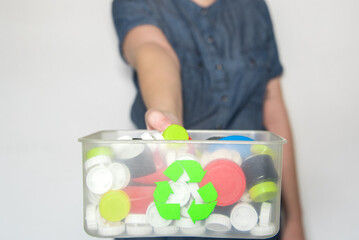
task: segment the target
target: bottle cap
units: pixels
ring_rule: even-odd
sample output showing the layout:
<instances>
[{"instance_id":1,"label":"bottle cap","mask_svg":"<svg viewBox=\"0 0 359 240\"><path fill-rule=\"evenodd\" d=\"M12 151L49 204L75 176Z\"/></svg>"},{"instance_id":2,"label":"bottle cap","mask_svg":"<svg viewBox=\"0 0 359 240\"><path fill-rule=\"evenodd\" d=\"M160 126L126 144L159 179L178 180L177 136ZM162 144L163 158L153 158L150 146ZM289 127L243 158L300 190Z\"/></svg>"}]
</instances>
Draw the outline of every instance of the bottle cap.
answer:
<instances>
[{"instance_id":1,"label":"bottle cap","mask_svg":"<svg viewBox=\"0 0 359 240\"><path fill-rule=\"evenodd\" d=\"M239 152L236 151L223 148L219 148L221 149L216 150L213 152L206 152L202 155L201 164L204 167L209 164L209 163L218 159L226 159L231 160L237 164L240 165L242 164L242 159L239 153Z\"/></svg>"},{"instance_id":2,"label":"bottle cap","mask_svg":"<svg viewBox=\"0 0 359 240\"><path fill-rule=\"evenodd\" d=\"M246 181L245 176L242 170L238 165L231 161L226 159L220 159L209 163L205 169L207 171L200 184L200 187L202 187L211 181L218 194L217 203L218 206L227 206L233 204L239 200L243 194L246 186Z\"/></svg>"},{"instance_id":3,"label":"bottle cap","mask_svg":"<svg viewBox=\"0 0 359 240\"><path fill-rule=\"evenodd\" d=\"M86 171L90 169L91 167L102 164L110 164L111 162L111 157L104 155L97 155L99 156L94 156L86 160L84 164L85 168Z\"/></svg>"},{"instance_id":4,"label":"bottle cap","mask_svg":"<svg viewBox=\"0 0 359 240\"><path fill-rule=\"evenodd\" d=\"M231 223L230 218L224 215L220 214L211 214L206 220L205 224L207 229L212 231L219 232L225 232L230 230L231 228Z\"/></svg>"},{"instance_id":5,"label":"bottle cap","mask_svg":"<svg viewBox=\"0 0 359 240\"><path fill-rule=\"evenodd\" d=\"M231 222L234 228L235 228L240 231L248 231L255 227L258 221L258 215L254 207L249 204L245 203L239 203L232 209L230 217Z\"/></svg>"},{"instance_id":6,"label":"bottle cap","mask_svg":"<svg viewBox=\"0 0 359 240\"><path fill-rule=\"evenodd\" d=\"M154 140L165 140L162 134L160 133L155 133L151 135L156 139Z\"/></svg>"},{"instance_id":7,"label":"bottle cap","mask_svg":"<svg viewBox=\"0 0 359 240\"><path fill-rule=\"evenodd\" d=\"M132 214L132 213L128 215L125 219L125 223L128 224L135 224L139 225L144 224L148 224L146 214Z\"/></svg>"},{"instance_id":8,"label":"bottle cap","mask_svg":"<svg viewBox=\"0 0 359 240\"><path fill-rule=\"evenodd\" d=\"M265 226L269 225L271 218L271 212L272 204L267 202L263 202L261 206L259 218L259 225L261 226Z\"/></svg>"},{"instance_id":9,"label":"bottle cap","mask_svg":"<svg viewBox=\"0 0 359 240\"><path fill-rule=\"evenodd\" d=\"M194 224L191 218L187 218L183 217L181 219L176 221L176 225L182 229L183 228L194 228L201 227L203 225L202 221L196 221Z\"/></svg>"},{"instance_id":10,"label":"bottle cap","mask_svg":"<svg viewBox=\"0 0 359 240\"><path fill-rule=\"evenodd\" d=\"M113 222L120 221L125 218L128 214L130 210L131 203L130 203L128 195L123 191L119 190L112 190L103 195L99 204L99 209L102 217L107 220Z\"/></svg>"},{"instance_id":11,"label":"bottle cap","mask_svg":"<svg viewBox=\"0 0 359 240\"><path fill-rule=\"evenodd\" d=\"M147 210L148 206L154 201L153 194L156 188L156 186L129 186L122 190L128 194L131 202L131 207L130 212L134 214L141 214L145 215Z\"/></svg>"},{"instance_id":12,"label":"bottle cap","mask_svg":"<svg viewBox=\"0 0 359 240\"><path fill-rule=\"evenodd\" d=\"M247 188L249 189L253 187L255 185L261 182L268 181L272 181L276 182L278 179L278 175L275 168L272 158L268 155L263 154L259 155L254 155L249 157L245 160L241 166L245 174L246 178Z\"/></svg>"},{"instance_id":13,"label":"bottle cap","mask_svg":"<svg viewBox=\"0 0 359 240\"><path fill-rule=\"evenodd\" d=\"M143 132L145 133L141 134L141 139L144 140L154 140L155 139L152 135L147 132Z\"/></svg>"},{"instance_id":14,"label":"bottle cap","mask_svg":"<svg viewBox=\"0 0 359 240\"><path fill-rule=\"evenodd\" d=\"M181 207L185 206L188 201L189 201L190 195L190 191L187 184L181 181L173 182L171 180L170 185L173 192L169 197L166 203L176 203L180 204Z\"/></svg>"},{"instance_id":15,"label":"bottle cap","mask_svg":"<svg viewBox=\"0 0 359 240\"><path fill-rule=\"evenodd\" d=\"M275 183L271 181L268 181L257 184L248 190L251 197L251 199L255 202L263 202L268 201L274 198L277 194L277 187Z\"/></svg>"},{"instance_id":16,"label":"bottle cap","mask_svg":"<svg viewBox=\"0 0 359 240\"><path fill-rule=\"evenodd\" d=\"M254 155L261 154L265 154L271 156L272 159L275 159L275 153L272 149L265 145L259 144L255 144L251 146L251 151Z\"/></svg>"},{"instance_id":17,"label":"bottle cap","mask_svg":"<svg viewBox=\"0 0 359 240\"><path fill-rule=\"evenodd\" d=\"M111 158L113 155L113 153L111 149L107 147L95 147L88 151L86 155L86 159L89 159L93 157L102 155L105 156L109 156Z\"/></svg>"},{"instance_id":18,"label":"bottle cap","mask_svg":"<svg viewBox=\"0 0 359 240\"><path fill-rule=\"evenodd\" d=\"M97 194L103 194L109 190L110 190L113 182L113 178L112 173L108 168L101 166L96 166L96 167L91 168L86 177L86 181L88 189L94 193Z\"/></svg>"},{"instance_id":19,"label":"bottle cap","mask_svg":"<svg viewBox=\"0 0 359 240\"><path fill-rule=\"evenodd\" d=\"M190 190L191 195L195 200L196 203L204 203L203 199L202 198L198 192L199 187L198 183L188 183L188 186Z\"/></svg>"},{"instance_id":20,"label":"bottle cap","mask_svg":"<svg viewBox=\"0 0 359 240\"><path fill-rule=\"evenodd\" d=\"M159 228L164 227L165 227L171 224L172 220L167 220L161 217L154 203L151 203L148 208L146 213L147 221L151 226Z\"/></svg>"},{"instance_id":21,"label":"bottle cap","mask_svg":"<svg viewBox=\"0 0 359 240\"><path fill-rule=\"evenodd\" d=\"M152 233L152 226L151 226L148 224L142 225L130 224L126 224L126 228L127 232L128 235L132 235L141 236L148 235Z\"/></svg>"},{"instance_id":22,"label":"bottle cap","mask_svg":"<svg viewBox=\"0 0 359 240\"><path fill-rule=\"evenodd\" d=\"M111 170L113 176L113 180L112 189L115 190L123 189L124 188L129 184L130 180L130 172L126 165L119 163L111 163L113 164L109 165L109 169Z\"/></svg>"},{"instance_id":23,"label":"bottle cap","mask_svg":"<svg viewBox=\"0 0 359 240\"><path fill-rule=\"evenodd\" d=\"M100 203L101 195L97 194L94 193L88 190L89 191L86 191L87 198L91 204L95 204L98 205L99 201Z\"/></svg>"},{"instance_id":24,"label":"bottle cap","mask_svg":"<svg viewBox=\"0 0 359 240\"><path fill-rule=\"evenodd\" d=\"M115 222L109 222L104 219L101 215L99 209L97 209L96 214L97 215L98 231L99 235L104 236L115 236L120 234L124 232L125 230L125 223L121 221Z\"/></svg>"},{"instance_id":25,"label":"bottle cap","mask_svg":"<svg viewBox=\"0 0 359 240\"><path fill-rule=\"evenodd\" d=\"M131 142L130 144L126 143L120 143L112 144L111 146L116 156L116 159L120 160L127 159L132 159L143 153L143 152L145 148L145 144L143 143L133 143Z\"/></svg>"},{"instance_id":26,"label":"bottle cap","mask_svg":"<svg viewBox=\"0 0 359 240\"><path fill-rule=\"evenodd\" d=\"M193 198L190 198L190 199L186 205L180 208L180 212L181 216L186 218L190 218L190 216L188 212L188 210L193 201Z\"/></svg>"},{"instance_id":27,"label":"bottle cap","mask_svg":"<svg viewBox=\"0 0 359 240\"><path fill-rule=\"evenodd\" d=\"M161 227L154 227L154 231L156 234L163 235L172 235L177 233L179 229L179 227L175 225L169 225L171 226Z\"/></svg>"},{"instance_id":28,"label":"bottle cap","mask_svg":"<svg viewBox=\"0 0 359 240\"><path fill-rule=\"evenodd\" d=\"M252 202L252 200L248 191L245 191L241 198L240 197L240 202L248 203Z\"/></svg>"},{"instance_id":29,"label":"bottle cap","mask_svg":"<svg viewBox=\"0 0 359 240\"><path fill-rule=\"evenodd\" d=\"M97 206L95 204L91 204L86 206L85 215L86 225L88 230L91 231L96 231L98 228L97 220L96 215Z\"/></svg>"},{"instance_id":30,"label":"bottle cap","mask_svg":"<svg viewBox=\"0 0 359 240\"><path fill-rule=\"evenodd\" d=\"M253 228L250 232L253 236L268 236L268 237L275 234L275 229L276 231L275 225L272 223L268 224L270 225L264 226L260 226L258 225Z\"/></svg>"},{"instance_id":31,"label":"bottle cap","mask_svg":"<svg viewBox=\"0 0 359 240\"><path fill-rule=\"evenodd\" d=\"M189 138L189 136L186 130L186 129L179 125L173 124L166 128L162 134L163 138L166 140L188 140Z\"/></svg>"}]
</instances>

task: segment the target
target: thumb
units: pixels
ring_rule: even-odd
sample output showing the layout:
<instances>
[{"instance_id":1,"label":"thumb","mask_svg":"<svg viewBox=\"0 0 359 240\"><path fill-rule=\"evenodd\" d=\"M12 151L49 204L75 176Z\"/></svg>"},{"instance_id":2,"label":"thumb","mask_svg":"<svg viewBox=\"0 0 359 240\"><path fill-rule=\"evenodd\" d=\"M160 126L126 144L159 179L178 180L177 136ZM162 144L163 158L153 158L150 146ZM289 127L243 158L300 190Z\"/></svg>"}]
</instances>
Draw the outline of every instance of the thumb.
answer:
<instances>
[{"instance_id":1,"label":"thumb","mask_svg":"<svg viewBox=\"0 0 359 240\"><path fill-rule=\"evenodd\" d=\"M147 129L152 130L157 130L161 132L163 132L168 126L172 124L171 120L162 112L158 110L155 110L151 109L146 112L145 120L146 120Z\"/></svg>"}]
</instances>

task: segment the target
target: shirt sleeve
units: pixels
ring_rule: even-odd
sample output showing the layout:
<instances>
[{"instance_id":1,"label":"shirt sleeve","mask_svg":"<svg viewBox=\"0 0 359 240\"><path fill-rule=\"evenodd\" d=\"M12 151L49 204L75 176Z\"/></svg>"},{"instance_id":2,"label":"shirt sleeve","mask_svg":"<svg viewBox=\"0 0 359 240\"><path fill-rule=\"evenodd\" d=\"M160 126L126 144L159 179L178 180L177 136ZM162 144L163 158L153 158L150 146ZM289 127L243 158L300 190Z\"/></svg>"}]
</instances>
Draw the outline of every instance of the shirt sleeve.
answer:
<instances>
[{"instance_id":1,"label":"shirt sleeve","mask_svg":"<svg viewBox=\"0 0 359 240\"><path fill-rule=\"evenodd\" d=\"M114 0L112 6L112 15L115 27L119 40L119 47L120 53L125 62L127 62L124 57L123 48L123 41L126 35L129 31L137 26L141 25L148 24L154 25L159 27L157 19L149 4L146 0Z\"/></svg>"},{"instance_id":2,"label":"shirt sleeve","mask_svg":"<svg viewBox=\"0 0 359 240\"><path fill-rule=\"evenodd\" d=\"M280 61L278 50L275 37L273 26L268 7L264 0L262 2L261 7L260 11L261 10L265 18L268 25L267 40L266 42L267 46L267 52L269 57L268 66L269 80L279 76L283 73L283 69L282 65Z\"/></svg>"}]
</instances>

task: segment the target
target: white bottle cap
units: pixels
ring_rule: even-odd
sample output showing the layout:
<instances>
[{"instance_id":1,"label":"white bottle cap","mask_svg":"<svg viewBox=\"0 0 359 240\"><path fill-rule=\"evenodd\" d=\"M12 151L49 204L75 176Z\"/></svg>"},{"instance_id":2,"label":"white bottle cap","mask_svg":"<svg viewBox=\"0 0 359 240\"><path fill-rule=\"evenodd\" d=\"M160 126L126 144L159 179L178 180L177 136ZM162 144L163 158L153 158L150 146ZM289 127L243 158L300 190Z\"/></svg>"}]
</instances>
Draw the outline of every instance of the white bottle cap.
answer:
<instances>
[{"instance_id":1,"label":"white bottle cap","mask_svg":"<svg viewBox=\"0 0 359 240\"><path fill-rule=\"evenodd\" d=\"M171 225L169 226L158 228L159 227L154 227L154 231L156 234L163 235L171 235L175 234L179 231L179 227L175 225Z\"/></svg>"},{"instance_id":2,"label":"white bottle cap","mask_svg":"<svg viewBox=\"0 0 359 240\"><path fill-rule=\"evenodd\" d=\"M252 201L252 200L248 191L245 191L240 199L240 202L247 203L253 202Z\"/></svg>"},{"instance_id":3,"label":"white bottle cap","mask_svg":"<svg viewBox=\"0 0 359 240\"><path fill-rule=\"evenodd\" d=\"M205 226L199 226L201 227L187 228L180 228L182 233L189 235L193 235L198 236L202 235L205 231L206 230Z\"/></svg>"},{"instance_id":4,"label":"white bottle cap","mask_svg":"<svg viewBox=\"0 0 359 240\"><path fill-rule=\"evenodd\" d=\"M202 221L196 221L196 223L193 223L192 219L190 218L186 218L185 217L181 218L182 219L176 221L175 223L178 227L183 228L194 228L199 227L203 225Z\"/></svg>"},{"instance_id":5,"label":"white bottle cap","mask_svg":"<svg viewBox=\"0 0 359 240\"><path fill-rule=\"evenodd\" d=\"M148 225L150 224L142 225L130 224L126 224L126 228L128 236L129 235L137 235L135 236L147 235L152 233L152 226Z\"/></svg>"},{"instance_id":6,"label":"white bottle cap","mask_svg":"<svg viewBox=\"0 0 359 240\"><path fill-rule=\"evenodd\" d=\"M206 220L205 224L207 229L212 231L221 232L225 232L231 230L231 223L230 218L224 215L220 214L211 214Z\"/></svg>"},{"instance_id":7,"label":"white bottle cap","mask_svg":"<svg viewBox=\"0 0 359 240\"><path fill-rule=\"evenodd\" d=\"M117 140L128 140L126 141L131 140L134 139L130 136L128 135L125 135L118 137Z\"/></svg>"},{"instance_id":8,"label":"white bottle cap","mask_svg":"<svg viewBox=\"0 0 359 240\"><path fill-rule=\"evenodd\" d=\"M129 214L125 219L125 223L128 224L138 224L136 225L143 224L148 224L146 216L146 214Z\"/></svg>"},{"instance_id":9,"label":"white bottle cap","mask_svg":"<svg viewBox=\"0 0 359 240\"><path fill-rule=\"evenodd\" d=\"M98 226L98 231L99 235L107 237L110 236L116 236L122 234L125 230L125 223L122 221L114 222L106 221L101 215L99 209L98 209L96 213Z\"/></svg>"},{"instance_id":10,"label":"white bottle cap","mask_svg":"<svg viewBox=\"0 0 359 240\"><path fill-rule=\"evenodd\" d=\"M190 190L191 195L195 200L196 203L204 203L203 199L202 198L198 192L199 187L198 183L188 183L188 186Z\"/></svg>"},{"instance_id":11,"label":"white bottle cap","mask_svg":"<svg viewBox=\"0 0 359 240\"><path fill-rule=\"evenodd\" d=\"M176 203L180 204L181 207L185 206L188 201L189 201L190 195L190 191L187 184L181 181L176 181L178 182L170 182L171 190L172 188L173 192L172 195L171 193L166 203Z\"/></svg>"},{"instance_id":12,"label":"white bottle cap","mask_svg":"<svg viewBox=\"0 0 359 240\"><path fill-rule=\"evenodd\" d=\"M101 197L101 195L97 194L94 193L88 190L87 189L86 194L88 199L90 203L98 205L100 201Z\"/></svg>"},{"instance_id":13,"label":"white bottle cap","mask_svg":"<svg viewBox=\"0 0 359 240\"><path fill-rule=\"evenodd\" d=\"M272 223L268 224L270 225L264 226L260 226L258 225L253 228L250 232L253 236L270 236L274 234L275 232L275 225Z\"/></svg>"},{"instance_id":14,"label":"white bottle cap","mask_svg":"<svg viewBox=\"0 0 359 240\"><path fill-rule=\"evenodd\" d=\"M91 204L87 206L86 205L85 213L85 217L87 229L91 231L96 231L98 228L98 226L96 214L97 206L95 204Z\"/></svg>"},{"instance_id":15,"label":"white bottle cap","mask_svg":"<svg viewBox=\"0 0 359 240\"><path fill-rule=\"evenodd\" d=\"M147 132L143 132L145 133L141 134L141 139L144 140L154 140L155 139L152 135Z\"/></svg>"},{"instance_id":16,"label":"white bottle cap","mask_svg":"<svg viewBox=\"0 0 359 240\"><path fill-rule=\"evenodd\" d=\"M258 221L258 215L254 207L247 203L239 203L232 209L230 217L231 222L234 228L235 228L240 231L248 231L255 227Z\"/></svg>"},{"instance_id":17,"label":"white bottle cap","mask_svg":"<svg viewBox=\"0 0 359 240\"><path fill-rule=\"evenodd\" d=\"M188 210L193 201L193 198L190 198L190 199L186 205L180 208L180 212L181 216L186 218L190 218L190 215L188 214Z\"/></svg>"},{"instance_id":18,"label":"white bottle cap","mask_svg":"<svg viewBox=\"0 0 359 240\"><path fill-rule=\"evenodd\" d=\"M130 181L130 172L127 166L123 164L119 163L112 163L109 167L113 175L113 180L112 189L117 190L125 188L129 183Z\"/></svg>"},{"instance_id":19,"label":"white bottle cap","mask_svg":"<svg viewBox=\"0 0 359 240\"><path fill-rule=\"evenodd\" d=\"M231 150L223 148L222 148L212 152L206 152L206 153L202 155L202 166L206 166L207 165L211 162L217 159L229 159L236 163L236 164L241 165L242 163L242 159L239 153L240 152L234 151L236 150Z\"/></svg>"},{"instance_id":20,"label":"white bottle cap","mask_svg":"<svg viewBox=\"0 0 359 240\"><path fill-rule=\"evenodd\" d=\"M179 226L181 230L182 233L190 235L200 235L204 233L205 231L205 227L203 221L196 221L195 225L192 220L193 219L187 218L182 218L176 222L177 226Z\"/></svg>"},{"instance_id":21,"label":"white bottle cap","mask_svg":"<svg viewBox=\"0 0 359 240\"><path fill-rule=\"evenodd\" d=\"M196 161L198 160L193 154L187 153L182 153L178 154L177 160L192 160Z\"/></svg>"},{"instance_id":22,"label":"white bottle cap","mask_svg":"<svg viewBox=\"0 0 359 240\"><path fill-rule=\"evenodd\" d=\"M103 155L99 155L92 157L86 160L84 164L86 172L87 171L91 168L91 167L102 164L107 164L111 163L111 158L109 156Z\"/></svg>"},{"instance_id":23,"label":"white bottle cap","mask_svg":"<svg viewBox=\"0 0 359 240\"><path fill-rule=\"evenodd\" d=\"M270 222L271 218L271 214L272 204L267 202L263 202L261 206L260 214L259 219L259 225L262 226L268 226Z\"/></svg>"},{"instance_id":24,"label":"white bottle cap","mask_svg":"<svg viewBox=\"0 0 359 240\"><path fill-rule=\"evenodd\" d=\"M154 203L151 203L148 207L146 213L147 221L151 226L159 228L164 227L165 227L171 224L172 220L167 220L161 217Z\"/></svg>"},{"instance_id":25,"label":"white bottle cap","mask_svg":"<svg viewBox=\"0 0 359 240\"><path fill-rule=\"evenodd\" d=\"M155 133L151 135L157 140L164 140L164 138L162 134L160 133Z\"/></svg>"},{"instance_id":26,"label":"white bottle cap","mask_svg":"<svg viewBox=\"0 0 359 240\"><path fill-rule=\"evenodd\" d=\"M108 168L101 166L97 166L92 168L91 168L88 174L87 175L86 180L87 186L89 190L96 194L103 194L110 190L113 182L113 178L112 173Z\"/></svg>"}]
</instances>

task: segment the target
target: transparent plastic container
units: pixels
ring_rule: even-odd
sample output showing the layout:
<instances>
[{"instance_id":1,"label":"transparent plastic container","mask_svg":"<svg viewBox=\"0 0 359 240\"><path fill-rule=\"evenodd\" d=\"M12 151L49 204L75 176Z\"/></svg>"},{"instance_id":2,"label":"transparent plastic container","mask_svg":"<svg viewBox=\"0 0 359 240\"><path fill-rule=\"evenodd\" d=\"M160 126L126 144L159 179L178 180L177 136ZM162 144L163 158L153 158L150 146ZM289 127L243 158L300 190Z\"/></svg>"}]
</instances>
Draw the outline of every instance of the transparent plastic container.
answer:
<instances>
[{"instance_id":1,"label":"transparent plastic container","mask_svg":"<svg viewBox=\"0 0 359 240\"><path fill-rule=\"evenodd\" d=\"M286 140L268 131L229 131L207 130L189 130L190 141L165 141L160 132L144 130L120 130L118 131L101 131L79 139L82 144L83 158L84 220L84 229L90 235L97 237L115 237L119 238L138 237L182 236L225 238L268 238L275 235L279 231L282 156L283 145Z\"/></svg>"}]
</instances>

